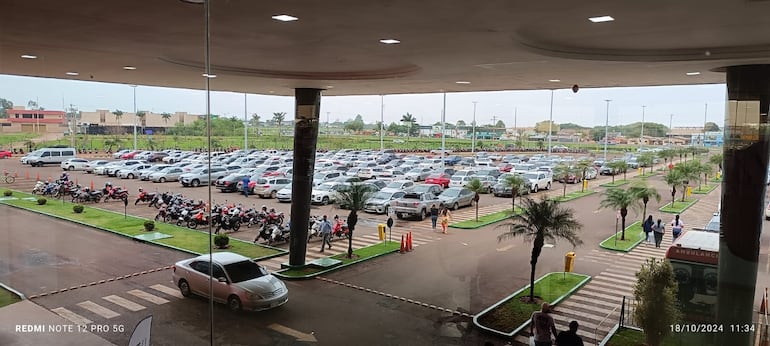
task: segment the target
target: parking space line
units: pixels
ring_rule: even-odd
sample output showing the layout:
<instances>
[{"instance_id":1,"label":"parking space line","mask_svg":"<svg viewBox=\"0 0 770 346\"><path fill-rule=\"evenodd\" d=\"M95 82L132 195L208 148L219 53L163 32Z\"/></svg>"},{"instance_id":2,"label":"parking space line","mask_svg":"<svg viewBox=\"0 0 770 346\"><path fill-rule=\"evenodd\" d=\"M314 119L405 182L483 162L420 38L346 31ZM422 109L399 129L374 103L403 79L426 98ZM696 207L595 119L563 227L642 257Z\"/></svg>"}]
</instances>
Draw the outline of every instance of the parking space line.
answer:
<instances>
[{"instance_id":1,"label":"parking space line","mask_svg":"<svg viewBox=\"0 0 770 346\"><path fill-rule=\"evenodd\" d=\"M127 293L139 298L150 302L159 305L164 304L169 302L170 301L165 299L149 293L136 289L135 290L127 291Z\"/></svg>"},{"instance_id":2,"label":"parking space line","mask_svg":"<svg viewBox=\"0 0 770 346\"><path fill-rule=\"evenodd\" d=\"M51 309L51 311L64 318L78 325L88 325L94 322L69 310L63 307Z\"/></svg>"},{"instance_id":3,"label":"parking space line","mask_svg":"<svg viewBox=\"0 0 770 346\"><path fill-rule=\"evenodd\" d=\"M183 297L180 291L161 284L156 284L149 287L151 288L158 291L177 298L183 298Z\"/></svg>"},{"instance_id":4,"label":"parking space line","mask_svg":"<svg viewBox=\"0 0 770 346\"><path fill-rule=\"evenodd\" d=\"M102 317L109 319L120 316L120 314L107 308L97 304L89 300L77 303L76 305L87 310L92 312Z\"/></svg>"},{"instance_id":5,"label":"parking space line","mask_svg":"<svg viewBox=\"0 0 770 346\"><path fill-rule=\"evenodd\" d=\"M103 299L120 306L133 312L141 310L146 308L141 305L116 295L111 295L107 296L101 298Z\"/></svg>"}]
</instances>

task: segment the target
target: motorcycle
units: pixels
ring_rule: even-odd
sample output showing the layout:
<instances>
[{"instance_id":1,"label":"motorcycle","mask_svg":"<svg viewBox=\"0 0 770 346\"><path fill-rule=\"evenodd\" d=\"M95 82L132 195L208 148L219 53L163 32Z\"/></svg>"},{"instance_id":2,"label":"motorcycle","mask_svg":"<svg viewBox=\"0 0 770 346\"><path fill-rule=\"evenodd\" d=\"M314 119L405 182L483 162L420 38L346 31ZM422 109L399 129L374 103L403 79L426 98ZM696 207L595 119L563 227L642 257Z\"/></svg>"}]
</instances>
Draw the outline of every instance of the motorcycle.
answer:
<instances>
[{"instance_id":1,"label":"motorcycle","mask_svg":"<svg viewBox=\"0 0 770 346\"><path fill-rule=\"evenodd\" d=\"M136 205L140 202L150 202L155 201L155 198L158 194L155 192L147 192L140 188L139 190L140 192L135 201L134 205ZM148 206L152 206L152 204L148 204Z\"/></svg>"},{"instance_id":2,"label":"motorcycle","mask_svg":"<svg viewBox=\"0 0 770 346\"><path fill-rule=\"evenodd\" d=\"M265 224L261 224L259 228L259 231L256 238L254 239L254 243L258 243L259 239L264 239L266 243L270 243L272 232L272 227L269 227Z\"/></svg>"},{"instance_id":3,"label":"motorcycle","mask_svg":"<svg viewBox=\"0 0 770 346\"><path fill-rule=\"evenodd\" d=\"M224 209L219 215L216 229L214 233L218 233L222 229L227 230L231 230L234 232L238 231L241 225L240 216L240 208L232 208L226 211Z\"/></svg>"},{"instance_id":4,"label":"motorcycle","mask_svg":"<svg viewBox=\"0 0 770 346\"><path fill-rule=\"evenodd\" d=\"M83 189L76 192L73 197L71 202L76 203L93 202L98 203L102 198L102 191L93 191L86 187Z\"/></svg>"},{"instance_id":5,"label":"motorcycle","mask_svg":"<svg viewBox=\"0 0 770 346\"><path fill-rule=\"evenodd\" d=\"M41 181L37 181L32 191L33 196L34 195L39 193L41 194L43 193L45 189L47 184L45 182Z\"/></svg>"},{"instance_id":6,"label":"motorcycle","mask_svg":"<svg viewBox=\"0 0 770 346\"><path fill-rule=\"evenodd\" d=\"M349 229L347 223L341 219L337 219L339 220L334 224L332 231L332 236L330 240L334 238L334 237L341 238L345 238L349 237Z\"/></svg>"},{"instance_id":7,"label":"motorcycle","mask_svg":"<svg viewBox=\"0 0 770 346\"><path fill-rule=\"evenodd\" d=\"M316 216L311 216L309 220L308 229L308 243L314 237L324 238L320 232L320 218Z\"/></svg>"},{"instance_id":8,"label":"motorcycle","mask_svg":"<svg viewBox=\"0 0 770 346\"><path fill-rule=\"evenodd\" d=\"M200 209L193 215L187 221L187 227L190 228L195 229L199 226L208 225L210 216L205 214L204 210Z\"/></svg>"},{"instance_id":9,"label":"motorcycle","mask_svg":"<svg viewBox=\"0 0 770 346\"><path fill-rule=\"evenodd\" d=\"M288 242L290 238L290 229L281 225L270 225L271 229L271 235L268 241L268 245L272 244L272 243L281 241Z\"/></svg>"},{"instance_id":10,"label":"motorcycle","mask_svg":"<svg viewBox=\"0 0 770 346\"><path fill-rule=\"evenodd\" d=\"M107 188L103 189L104 199L103 201L106 202L110 199L117 200L122 200L127 199L129 194L127 190L123 190L121 187L111 188Z\"/></svg>"}]
</instances>

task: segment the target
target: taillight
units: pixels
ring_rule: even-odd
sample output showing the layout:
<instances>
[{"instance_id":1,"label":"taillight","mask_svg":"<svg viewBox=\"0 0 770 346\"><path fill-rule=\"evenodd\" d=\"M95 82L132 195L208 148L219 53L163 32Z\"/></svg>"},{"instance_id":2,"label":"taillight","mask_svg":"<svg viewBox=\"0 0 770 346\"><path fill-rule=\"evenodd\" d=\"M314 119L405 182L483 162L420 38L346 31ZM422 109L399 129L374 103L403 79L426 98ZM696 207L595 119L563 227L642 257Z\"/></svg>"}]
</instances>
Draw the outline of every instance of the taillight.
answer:
<instances>
[{"instance_id":1,"label":"taillight","mask_svg":"<svg viewBox=\"0 0 770 346\"><path fill-rule=\"evenodd\" d=\"M174 265L172 265L172 272L175 272L176 270L176 266Z\"/></svg>"},{"instance_id":2,"label":"taillight","mask_svg":"<svg viewBox=\"0 0 770 346\"><path fill-rule=\"evenodd\" d=\"M414 207L420 206L418 205L420 204L416 202L412 204L414 205Z\"/></svg>"},{"instance_id":3,"label":"taillight","mask_svg":"<svg viewBox=\"0 0 770 346\"><path fill-rule=\"evenodd\" d=\"M225 181L224 184L226 186L227 186L231 183L229 181Z\"/></svg>"},{"instance_id":4,"label":"taillight","mask_svg":"<svg viewBox=\"0 0 770 346\"><path fill-rule=\"evenodd\" d=\"M270 188L270 185L263 185L262 187L266 189Z\"/></svg>"}]
</instances>

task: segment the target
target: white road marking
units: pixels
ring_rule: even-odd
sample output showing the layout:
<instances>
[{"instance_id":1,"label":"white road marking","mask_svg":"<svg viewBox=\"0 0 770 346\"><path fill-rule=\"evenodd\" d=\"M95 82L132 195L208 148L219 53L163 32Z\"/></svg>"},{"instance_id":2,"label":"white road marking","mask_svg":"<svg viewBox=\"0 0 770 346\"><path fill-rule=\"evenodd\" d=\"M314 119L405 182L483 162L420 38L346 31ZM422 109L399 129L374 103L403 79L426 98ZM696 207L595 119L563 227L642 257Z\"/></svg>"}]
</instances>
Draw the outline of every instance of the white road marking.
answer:
<instances>
[{"instance_id":1,"label":"white road marking","mask_svg":"<svg viewBox=\"0 0 770 346\"><path fill-rule=\"evenodd\" d=\"M145 307L141 305L116 295L106 296L101 298L134 312L144 309Z\"/></svg>"},{"instance_id":2,"label":"white road marking","mask_svg":"<svg viewBox=\"0 0 770 346\"><path fill-rule=\"evenodd\" d=\"M515 246L516 245L510 244L512 245L508 245L501 248L497 248L496 251L501 252L509 250Z\"/></svg>"},{"instance_id":3,"label":"white road marking","mask_svg":"<svg viewBox=\"0 0 770 346\"><path fill-rule=\"evenodd\" d=\"M51 309L51 311L68 320L78 325L88 325L94 322L69 310L63 307L58 307L60 308Z\"/></svg>"},{"instance_id":4,"label":"white road marking","mask_svg":"<svg viewBox=\"0 0 770 346\"><path fill-rule=\"evenodd\" d=\"M468 246L468 244L463 242L464 243L460 243L463 244L461 245Z\"/></svg>"},{"instance_id":5,"label":"white road marking","mask_svg":"<svg viewBox=\"0 0 770 346\"><path fill-rule=\"evenodd\" d=\"M553 248L554 246L554 244L544 244L543 247L546 248Z\"/></svg>"},{"instance_id":6,"label":"white road marking","mask_svg":"<svg viewBox=\"0 0 770 346\"><path fill-rule=\"evenodd\" d=\"M127 292L127 293L139 298L150 302L158 305L168 303L169 301L165 299L149 293L139 290L132 290Z\"/></svg>"},{"instance_id":7,"label":"white road marking","mask_svg":"<svg viewBox=\"0 0 770 346\"><path fill-rule=\"evenodd\" d=\"M151 288L158 291L180 299L183 298L183 297L180 291L176 289L160 284L156 284L149 287Z\"/></svg>"},{"instance_id":8,"label":"white road marking","mask_svg":"<svg viewBox=\"0 0 770 346\"><path fill-rule=\"evenodd\" d=\"M100 316L108 319L120 316L120 314L116 312L95 303L89 300L75 304Z\"/></svg>"}]
</instances>

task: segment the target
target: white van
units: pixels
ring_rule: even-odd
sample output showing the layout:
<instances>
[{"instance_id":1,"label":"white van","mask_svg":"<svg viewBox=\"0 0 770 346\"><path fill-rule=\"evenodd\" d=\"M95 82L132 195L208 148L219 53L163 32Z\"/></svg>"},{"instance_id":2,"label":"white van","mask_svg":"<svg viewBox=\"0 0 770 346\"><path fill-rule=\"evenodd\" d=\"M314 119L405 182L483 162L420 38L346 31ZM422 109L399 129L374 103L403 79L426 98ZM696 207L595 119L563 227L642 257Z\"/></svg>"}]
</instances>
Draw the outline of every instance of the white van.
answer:
<instances>
[{"instance_id":1,"label":"white van","mask_svg":"<svg viewBox=\"0 0 770 346\"><path fill-rule=\"evenodd\" d=\"M76 149L72 148L43 148L28 154L23 162L35 166L42 166L45 164L60 164L66 160L76 158Z\"/></svg>"}]
</instances>

